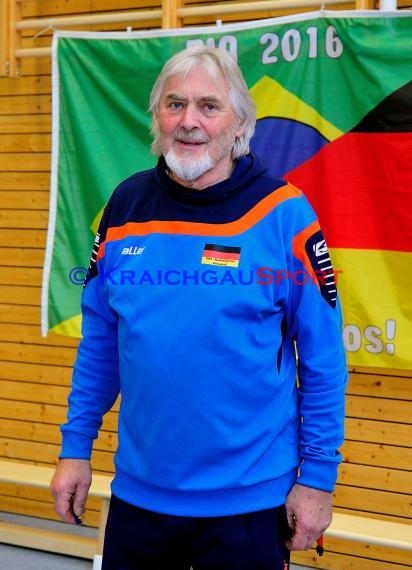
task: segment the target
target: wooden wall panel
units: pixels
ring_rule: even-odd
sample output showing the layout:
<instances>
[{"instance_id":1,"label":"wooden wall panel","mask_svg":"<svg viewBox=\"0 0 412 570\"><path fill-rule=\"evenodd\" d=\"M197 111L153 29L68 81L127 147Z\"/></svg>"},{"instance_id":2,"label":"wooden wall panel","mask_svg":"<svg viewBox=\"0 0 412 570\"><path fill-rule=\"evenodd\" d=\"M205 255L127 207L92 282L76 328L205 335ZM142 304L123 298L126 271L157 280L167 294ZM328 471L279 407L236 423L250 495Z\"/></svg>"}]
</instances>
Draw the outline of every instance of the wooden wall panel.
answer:
<instances>
[{"instance_id":1,"label":"wooden wall panel","mask_svg":"<svg viewBox=\"0 0 412 570\"><path fill-rule=\"evenodd\" d=\"M44 257L49 199L51 132L51 57L21 59L19 78L0 77L0 456L14 460L49 465L55 463L59 452L60 438L59 426L66 417L66 404L77 341L51 334L45 339L40 336L41 273ZM352 371L348 394L345 444L342 449L343 461L334 500L337 510L412 523L412 425L412 374L408 372L371 370ZM412 569L411 554L374 546L327 539L325 556L318 558L313 551L293 554L292 561L319 568L341 570L385 570L394 564L398 570ZM21 0L22 18L52 17L161 7L160 0L69 0ZM56 519L48 491L13 485L0 485L0 510ZM116 448L118 402L105 419L91 459L96 472L113 473L113 453ZM50 29L36 37L37 30L27 30L22 34L21 47L49 47L51 40ZM229 14L218 18L225 22L292 14L297 9L247 14ZM98 501L90 499L86 516L86 524L98 525ZM215 23L215 17L190 16L184 19L184 26ZM136 22L129 22L133 29L159 27L161 22ZM127 28L126 24L89 26L95 30ZM353 8L356 3L343 5L336 3L335 7ZM195 0L191 5L205 5L207 0Z\"/></svg>"}]
</instances>

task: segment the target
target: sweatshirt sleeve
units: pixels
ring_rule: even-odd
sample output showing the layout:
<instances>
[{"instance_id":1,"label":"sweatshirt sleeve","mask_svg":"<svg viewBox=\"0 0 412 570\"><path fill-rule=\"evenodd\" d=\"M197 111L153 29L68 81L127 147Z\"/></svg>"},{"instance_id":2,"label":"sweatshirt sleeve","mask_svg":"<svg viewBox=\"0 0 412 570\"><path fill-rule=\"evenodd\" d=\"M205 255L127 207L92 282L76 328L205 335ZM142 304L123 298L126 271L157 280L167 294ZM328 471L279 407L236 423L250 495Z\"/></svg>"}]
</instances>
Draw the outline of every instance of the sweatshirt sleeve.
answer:
<instances>
[{"instance_id":1,"label":"sweatshirt sleeve","mask_svg":"<svg viewBox=\"0 0 412 570\"><path fill-rule=\"evenodd\" d=\"M332 491L336 482L338 466L341 461L339 449L344 439L345 393L348 377L342 333L342 320L341 309L337 292L338 273L333 270L326 242L318 222L306 199L302 196L298 208L302 209L302 215L298 216L298 229L292 239L290 294L290 302L288 306L288 323L289 333L295 341L297 356L299 408L301 420L300 431L300 456L301 460L298 482L303 485L327 491Z\"/></svg>"},{"instance_id":2,"label":"sweatshirt sleeve","mask_svg":"<svg viewBox=\"0 0 412 570\"><path fill-rule=\"evenodd\" d=\"M106 207L96 238L81 301L82 315L82 334L73 371L71 392L69 393L67 422L61 426L62 438L62 447L60 458L72 458L89 459L92 452L93 441L97 436L105 413L111 409L116 400L120 390L118 354L117 316L113 313L105 299L104 288L99 277L98 264L96 260L100 245L104 240L107 229L107 220L109 216L109 207Z\"/></svg>"}]
</instances>

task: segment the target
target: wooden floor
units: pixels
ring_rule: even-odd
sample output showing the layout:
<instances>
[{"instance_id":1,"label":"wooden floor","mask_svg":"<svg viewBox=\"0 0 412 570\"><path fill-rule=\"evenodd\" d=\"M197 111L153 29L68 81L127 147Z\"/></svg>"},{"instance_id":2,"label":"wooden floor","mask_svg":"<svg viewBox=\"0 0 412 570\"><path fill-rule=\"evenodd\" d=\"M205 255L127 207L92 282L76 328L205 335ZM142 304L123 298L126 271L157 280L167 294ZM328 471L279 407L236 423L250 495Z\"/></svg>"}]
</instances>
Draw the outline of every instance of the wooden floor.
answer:
<instances>
[{"instance_id":1,"label":"wooden floor","mask_svg":"<svg viewBox=\"0 0 412 570\"><path fill-rule=\"evenodd\" d=\"M3 570L14 570L18 569L31 570L92 570L93 565L92 561L42 552L23 548L0 544L0 568Z\"/></svg>"},{"instance_id":2,"label":"wooden floor","mask_svg":"<svg viewBox=\"0 0 412 570\"><path fill-rule=\"evenodd\" d=\"M0 543L0 569L3 570L72 570L91 570L93 565L92 561L34 550L3 544ZM50 530L57 530L64 525L68 531L86 536L95 536L97 532L95 528L78 527L66 525L62 523L46 520L38 518L12 514L4 512L0 512L0 520L5 522L23 524L26 526L37 528L46 528Z\"/></svg>"}]
</instances>

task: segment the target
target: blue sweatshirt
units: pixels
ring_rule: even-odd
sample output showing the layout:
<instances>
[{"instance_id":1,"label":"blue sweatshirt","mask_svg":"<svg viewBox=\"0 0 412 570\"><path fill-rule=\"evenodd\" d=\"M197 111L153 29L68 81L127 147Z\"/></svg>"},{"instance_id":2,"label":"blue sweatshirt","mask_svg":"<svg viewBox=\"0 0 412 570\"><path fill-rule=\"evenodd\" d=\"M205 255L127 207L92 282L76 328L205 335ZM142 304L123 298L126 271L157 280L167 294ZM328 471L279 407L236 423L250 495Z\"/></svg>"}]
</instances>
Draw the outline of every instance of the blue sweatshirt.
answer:
<instances>
[{"instance_id":1,"label":"blue sweatshirt","mask_svg":"<svg viewBox=\"0 0 412 570\"><path fill-rule=\"evenodd\" d=\"M260 510L283 504L293 483L331 491L335 485L340 457L338 449L343 440L344 396L347 374L341 331L341 315L327 247L313 210L297 188L271 177L255 155L240 158L230 179L200 191L183 187L170 179L162 157L156 168L133 175L119 185L106 206L99 229L82 298L83 332L74 369L67 424L62 426L63 442L61 458L89 458L104 415L121 395L113 494L132 504L161 513L190 516L223 516Z\"/></svg>"}]
</instances>

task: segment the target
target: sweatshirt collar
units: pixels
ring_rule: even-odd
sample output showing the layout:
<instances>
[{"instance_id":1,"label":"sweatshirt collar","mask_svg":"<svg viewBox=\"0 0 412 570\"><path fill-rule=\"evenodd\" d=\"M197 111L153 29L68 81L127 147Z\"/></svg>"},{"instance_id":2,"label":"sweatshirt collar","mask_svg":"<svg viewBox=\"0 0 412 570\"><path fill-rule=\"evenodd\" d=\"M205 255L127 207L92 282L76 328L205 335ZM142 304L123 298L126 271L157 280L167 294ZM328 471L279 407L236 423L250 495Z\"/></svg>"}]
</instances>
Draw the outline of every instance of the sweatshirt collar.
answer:
<instances>
[{"instance_id":1,"label":"sweatshirt collar","mask_svg":"<svg viewBox=\"0 0 412 570\"><path fill-rule=\"evenodd\" d=\"M251 183L256 178L268 169L260 163L259 159L253 152L238 159L232 174L229 178L214 185L205 188L201 190L197 190L185 187L170 178L168 174L168 168L163 156L160 157L154 172L158 187L178 201L203 204L222 201Z\"/></svg>"}]
</instances>

